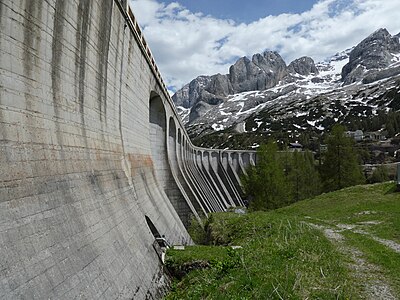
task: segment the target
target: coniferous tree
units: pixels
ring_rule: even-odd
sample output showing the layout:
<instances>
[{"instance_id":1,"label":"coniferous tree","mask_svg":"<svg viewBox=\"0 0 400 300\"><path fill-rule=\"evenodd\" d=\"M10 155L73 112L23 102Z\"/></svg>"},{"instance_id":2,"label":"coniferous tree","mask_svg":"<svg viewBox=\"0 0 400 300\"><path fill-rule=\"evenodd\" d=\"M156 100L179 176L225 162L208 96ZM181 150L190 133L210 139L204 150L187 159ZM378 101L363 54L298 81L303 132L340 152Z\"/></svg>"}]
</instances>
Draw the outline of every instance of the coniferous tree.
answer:
<instances>
[{"instance_id":1,"label":"coniferous tree","mask_svg":"<svg viewBox=\"0 0 400 300\"><path fill-rule=\"evenodd\" d=\"M291 167L288 173L288 179L291 186L293 203L295 202L318 195L320 192L321 187L319 175L315 167L314 159L312 153L308 151L304 152L294 152L292 156Z\"/></svg>"},{"instance_id":2,"label":"coniferous tree","mask_svg":"<svg viewBox=\"0 0 400 300\"><path fill-rule=\"evenodd\" d=\"M323 181L324 191L331 191L358 184L365 182L365 178L361 170L356 153L354 149L354 141L350 138L345 136L345 130L343 126L335 125L327 139L326 143L328 148L325 154L323 164L321 170L321 176Z\"/></svg>"},{"instance_id":3,"label":"coniferous tree","mask_svg":"<svg viewBox=\"0 0 400 300\"><path fill-rule=\"evenodd\" d=\"M288 192L287 183L281 161L278 156L276 143L270 142L266 145L260 146L257 152L257 165L250 167L247 171L247 175L244 175L242 179L243 186L246 194L249 199L249 207L253 210L267 210L282 207L288 203Z\"/></svg>"},{"instance_id":4,"label":"coniferous tree","mask_svg":"<svg viewBox=\"0 0 400 300\"><path fill-rule=\"evenodd\" d=\"M305 162L304 177L305 178L304 185L304 190L303 199L313 197L320 194L322 189L321 180L316 164L313 153L309 151L306 151L304 155Z\"/></svg>"}]
</instances>

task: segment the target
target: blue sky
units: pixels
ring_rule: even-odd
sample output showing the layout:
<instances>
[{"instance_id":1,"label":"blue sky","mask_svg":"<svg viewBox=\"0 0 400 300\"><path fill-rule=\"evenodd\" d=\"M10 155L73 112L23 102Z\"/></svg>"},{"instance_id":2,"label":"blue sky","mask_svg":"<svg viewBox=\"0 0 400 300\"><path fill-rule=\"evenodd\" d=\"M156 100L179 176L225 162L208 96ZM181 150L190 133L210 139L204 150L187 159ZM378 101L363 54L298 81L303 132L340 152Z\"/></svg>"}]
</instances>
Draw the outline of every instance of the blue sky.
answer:
<instances>
[{"instance_id":1,"label":"blue sky","mask_svg":"<svg viewBox=\"0 0 400 300\"><path fill-rule=\"evenodd\" d=\"M288 65L293 60L302 56L310 56L317 62L355 45L379 28L385 28L393 35L400 32L400 0L233 0L130 0L133 11L138 20L165 82L171 91L175 91L199 75L227 74L230 66L240 57L248 56L268 50L278 51Z\"/></svg>"},{"instance_id":2,"label":"blue sky","mask_svg":"<svg viewBox=\"0 0 400 300\"><path fill-rule=\"evenodd\" d=\"M178 2L183 6L193 12L201 12L206 15L210 15L216 18L223 19L231 19L239 23L243 22L247 23L255 21L268 15L278 15L284 13L300 13L309 10L318 1L314 0L180 0L176 1L172 0L162 1L167 4L174 2Z\"/></svg>"}]
</instances>

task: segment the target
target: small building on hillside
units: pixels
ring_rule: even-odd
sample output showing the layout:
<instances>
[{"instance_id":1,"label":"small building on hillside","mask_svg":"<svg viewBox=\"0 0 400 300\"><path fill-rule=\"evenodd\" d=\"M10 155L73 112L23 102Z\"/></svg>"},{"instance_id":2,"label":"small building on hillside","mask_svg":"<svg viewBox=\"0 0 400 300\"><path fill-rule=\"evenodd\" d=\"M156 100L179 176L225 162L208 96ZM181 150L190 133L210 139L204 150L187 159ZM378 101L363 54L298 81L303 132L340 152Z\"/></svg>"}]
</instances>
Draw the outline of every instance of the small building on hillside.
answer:
<instances>
[{"instance_id":1,"label":"small building on hillside","mask_svg":"<svg viewBox=\"0 0 400 300\"><path fill-rule=\"evenodd\" d=\"M386 140L386 136L384 132L378 131L374 131L376 132L366 132L364 138L365 140L376 141L381 141Z\"/></svg>"},{"instance_id":2,"label":"small building on hillside","mask_svg":"<svg viewBox=\"0 0 400 300\"><path fill-rule=\"evenodd\" d=\"M321 153L326 152L328 150L328 146L325 144L320 144L319 148Z\"/></svg>"},{"instance_id":3,"label":"small building on hillside","mask_svg":"<svg viewBox=\"0 0 400 300\"><path fill-rule=\"evenodd\" d=\"M355 131L346 131L346 136L352 138L356 141L362 141L364 138L364 134L362 130L357 130Z\"/></svg>"},{"instance_id":4,"label":"small building on hillside","mask_svg":"<svg viewBox=\"0 0 400 300\"><path fill-rule=\"evenodd\" d=\"M293 152L296 151L301 151L303 150L303 146L299 143L289 143L289 151Z\"/></svg>"}]
</instances>

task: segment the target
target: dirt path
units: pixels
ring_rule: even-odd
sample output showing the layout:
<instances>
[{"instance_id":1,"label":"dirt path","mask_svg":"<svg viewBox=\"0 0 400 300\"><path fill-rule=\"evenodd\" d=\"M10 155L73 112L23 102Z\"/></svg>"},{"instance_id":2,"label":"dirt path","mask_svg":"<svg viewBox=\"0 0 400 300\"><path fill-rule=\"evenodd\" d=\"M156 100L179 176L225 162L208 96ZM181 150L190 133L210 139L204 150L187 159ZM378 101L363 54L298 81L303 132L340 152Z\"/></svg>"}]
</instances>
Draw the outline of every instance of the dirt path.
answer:
<instances>
[{"instance_id":1,"label":"dirt path","mask_svg":"<svg viewBox=\"0 0 400 300\"><path fill-rule=\"evenodd\" d=\"M345 237L340 233L343 229L336 230L319 225L311 224L311 226L321 230L330 241L335 244L340 252L350 258L351 262L348 265L354 276L361 285L364 294L362 298L373 300L379 299L386 300L394 300L398 299L394 295L390 286L383 276L379 267L366 261L363 257L364 255L361 251L354 247L348 245L345 241Z\"/></svg>"}]
</instances>

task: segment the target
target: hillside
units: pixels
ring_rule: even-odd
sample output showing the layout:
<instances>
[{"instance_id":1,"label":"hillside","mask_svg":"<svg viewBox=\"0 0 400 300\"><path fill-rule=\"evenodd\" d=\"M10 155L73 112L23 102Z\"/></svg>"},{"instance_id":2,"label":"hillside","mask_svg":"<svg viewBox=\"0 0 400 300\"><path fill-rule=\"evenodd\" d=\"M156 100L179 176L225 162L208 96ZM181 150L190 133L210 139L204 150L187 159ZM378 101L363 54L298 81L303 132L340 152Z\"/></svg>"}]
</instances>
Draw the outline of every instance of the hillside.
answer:
<instances>
[{"instance_id":1,"label":"hillside","mask_svg":"<svg viewBox=\"0 0 400 300\"><path fill-rule=\"evenodd\" d=\"M304 134L318 138L334 124L339 123L346 125L350 130L381 131L390 126L380 116L385 115L390 111L396 113L400 107L400 48L399 35L392 36L386 29L379 29L352 48L338 53L322 62L316 63L309 57L303 57L295 60L288 65L277 52L267 51L261 54L255 54L251 59L244 57L238 60L229 70L229 74L198 77L185 86L172 97L191 136L198 145L231 148L235 147L248 148L255 147L269 136L294 141ZM393 136L400 128L395 127L389 134Z\"/></svg>"},{"instance_id":2,"label":"hillside","mask_svg":"<svg viewBox=\"0 0 400 300\"><path fill-rule=\"evenodd\" d=\"M187 273L181 280L175 280L172 290L167 299L329 299L399 299L400 293L400 204L400 194L395 192L393 183L357 186L330 193L321 195L313 199L302 201L277 211L240 214L230 213L214 214L209 222L206 239L215 246L198 246L188 247L184 250L168 250L167 255L167 265L172 272L180 276ZM231 249L232 245L243 247L238 249Z\"/></svg>"}]
</instances>

